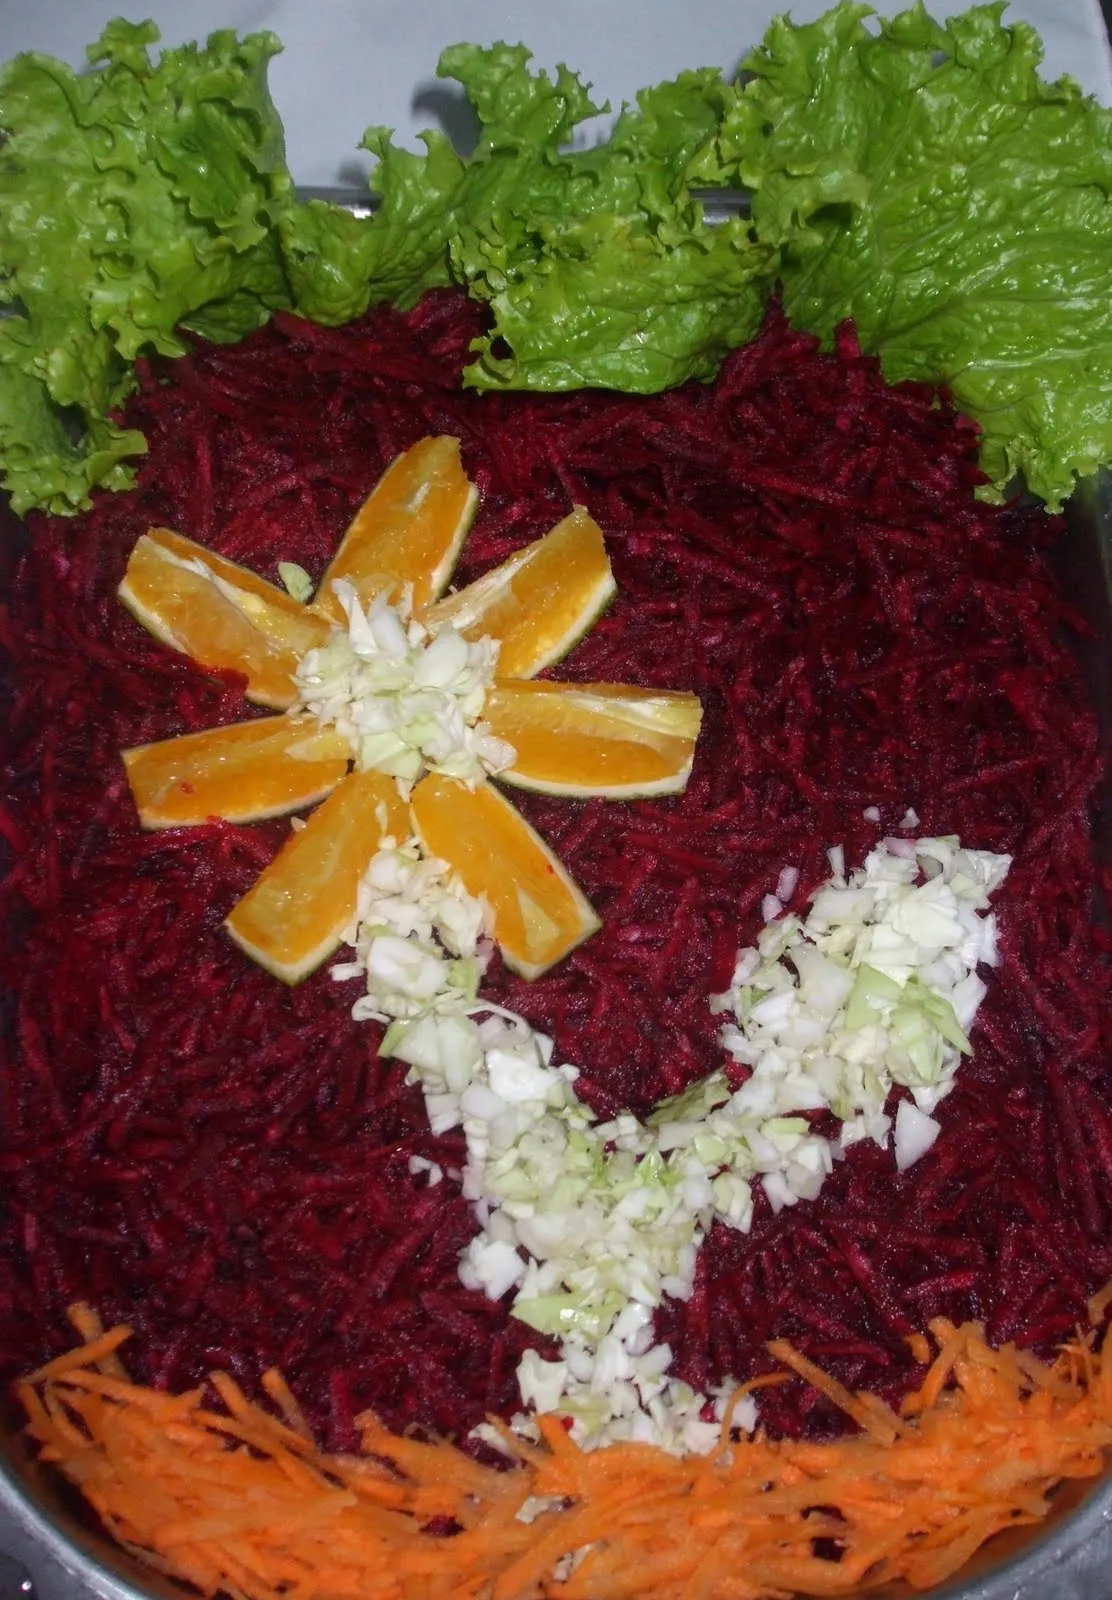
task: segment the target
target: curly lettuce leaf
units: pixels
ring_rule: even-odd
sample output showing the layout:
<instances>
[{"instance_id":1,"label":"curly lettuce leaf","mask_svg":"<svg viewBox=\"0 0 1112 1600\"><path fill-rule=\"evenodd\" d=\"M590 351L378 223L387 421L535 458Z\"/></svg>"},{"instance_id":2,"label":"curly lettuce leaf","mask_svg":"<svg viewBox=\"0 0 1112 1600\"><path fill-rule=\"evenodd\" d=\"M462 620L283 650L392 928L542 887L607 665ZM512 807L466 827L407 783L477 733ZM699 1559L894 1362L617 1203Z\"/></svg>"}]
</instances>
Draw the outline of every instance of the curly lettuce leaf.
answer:
<instances>
[{"instance_id":1,"label":"curly lettuce leaf","mask_svg":"<svg viewBox=\"0 0 1112 1600\"><path fill-rule=\"evenodd\" d=\"M1076 478L1112 458L1112 116L1067 79L1049 85L1037 77L1043 51L1033 28L1001 23L1002 4L982 5L940 26L920 5L870 29L867 6L845 3L810 25L778 20L744 66L754 75L726 120L720 150L754 192L753 219L759 238L781 252L784 299L792 321L829 339L840 320L853 317L865 349L879 354L887 377L945 383L983 429L981 461L997 498L1016 474L1056 509Z\"/></svg>"},{"instance_id":2,"label":"curly lettuce leaf","mask_svg":"<svg viewBox=\"0 0 1112 1600\"><path fill-rule=\"evenodd\" d=\"M92 360L85 374L84 389L104 395L103 410L87 417L77 438L67 424L72 415L55 404L44 380L34 372L33 338L25 318L13 317L0 322L0 454L13 508L19 516L36 507L65 514L84 502L91 483L110 489L127 488L134 476L128 461L147 450L143 433L119 428L104 413L121 399L130 385L130 371L125 365L115 371L115 388L108 373L94 371L96 350L89 351ZM80 363L81 352L77 350L75 366Z\"/></svg>"},{"instance_id":3,"label":"curly lettuce leaf","mask_svg":"<svg viewBox=\"0 0 1112 1600\"><path fill-rule=\"evenodd\" d=\"M424 134L425 156L391 146L389 129L370 128L361 143L379 157L372 190L388 198L373 216L359 216L328 202L313 200L286 208L279 225L286 266L301 315L334 327L361 315L371 304L387 302L407 310L426 290L451 284L447 244L462 185L463 163L443 134L433 131Z\"/></svg>"},{"instance_id":4,"label":"curly lettuce leaf","mask_svg":"<svg viewBox=\"0 0 1112 1600\"><path fill-rule=\"evenodd\" d=\"M702 184L728 181L713 157L721 125L738 92L707 68L639 93L637 107L624 109L607 141L572 153L548 148L520 174L515 188L495 193L484 210L465 215L450 246L453 273L492 308L492 325L465 380L478 386L547 389L601 386L651 393L693 377L710 379L727 351L754 335L762 316L772 252L756 246L744 219L709 226L689 188L695 170ZM488 104L478 93L488 74L490 52L459 46L442 58L441 71L460 80L481 117L493 116L513 95L505 82ZM508 142L502 128L486 131L475 156L492 164ZM522 53L506 75L523 99L527 57ZM594 112L588 102L575 108L575 120Z\"/></svg>"},{"instance_id":5,"label":"curly lettuce leaf","mask_svg":"<svg viewBox=\"0 0 1112 1600\"><path fill-rule=\"evenodd\" d=\"M368 127L360 144L378 158L370 185L375 214L358 218L329 203L316 200L287 209L279 225L290 275L302 314L333 326L361 314L371 303L390 302L407 309L428 289L466 280L452 270L452 240L506 196L525 195L525 180L533 167L558 156L559 147L572 137L575 126L596 111L576 77L561 67L554 82L543 73L533 77L527 72L528 52L521 47L497 46L477 53L482 62L467 91L484 128L479 146L470 158L461 156L441 131L429 129L422 134L423 154L394 146L390 128ZM443 52L438 70L445 77L460 58L468 58L473 48L462 44Z\"/></svg>"},{"instance_id":6,"label":"curly lettuce leaf","mask_svg":"<svg viewBox=\"0 0 1112 1600\"><path fill-rule=\"evenodd\" d=\"M37 504L59 512L84 507L93 487L124 487L133 479L126 460L145 449L141 434L120 429L108 417L132 388L131 361L142 352L180 353L185 347L177 329L184 324L218 337L239 338L291 299L273 219L293 187L285 166L280 125L266 87L266 63L279 47L271 35L214 34L205 45L164 51L153 65L147 48L159 38L154 24L133 25L116 20L87 54L95 70L80 76L58 61L31 53L17 57L0 71L0 297L16 310L0 327L0 453L4 482L18 511Z\"/></svg>"},{"instance_id":7,"label":"curly lettuce leaf","mask_svg":"<svg viewBox=\"0 0 1112 1600\"><path fill-rule=\"evenodd\" d=\"M744 221L708 227L688 187L696 170L700 184L728 181L715 153L723 117L738 95L715 71L689 72L638 97L638 109L624 111L607 142L569 151L578 126L598 111L579 79L565 68L532 74L526 48L499 44L489 48L461 44L443 52L437 71L461 83L480 123L480 136L473 154L462 158L439 132L424 134L424 154L397 149L384 129L369 129L363 143L380 157L373 184L382 201L374 217L357 221L317 202L287 211L280 226L300 309L321 321L343 321L380 299L408 306L426 289L455 281L492 307L492 322L465 380L480 387L560 389L599 384L646 393L694 376L711 377L726 350L751 336L760 321L771 252L755 245Z\"/></svg>"}]
</instances>

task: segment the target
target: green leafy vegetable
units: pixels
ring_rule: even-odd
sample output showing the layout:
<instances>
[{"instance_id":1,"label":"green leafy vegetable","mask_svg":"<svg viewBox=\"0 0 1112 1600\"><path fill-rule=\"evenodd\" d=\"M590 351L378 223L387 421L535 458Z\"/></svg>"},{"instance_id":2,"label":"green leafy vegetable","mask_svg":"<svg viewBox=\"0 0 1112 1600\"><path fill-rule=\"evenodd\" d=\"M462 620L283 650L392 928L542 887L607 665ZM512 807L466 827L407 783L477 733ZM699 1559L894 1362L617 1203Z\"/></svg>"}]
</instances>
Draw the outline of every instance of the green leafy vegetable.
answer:
<instances>
[{"instance_id":1,"label":"green leafy vegetable","mask_svg":"<svg viewBox=\"0 0 1112 1600\"><path fill-rule=\"evenodd\" d=\"M370 219L318 200L288 208L281 222L281 236L298 309L305 316L328 325L338 325L360 315L373 302L388 301L407 309L427 289L451 284L447 243L461 184L462 163L442 134L432 131L424 134L427 156L391 148L388 129L368 129L361 143L380 157L375 186L390 196L389 209Z\"/></svg>"},{"instance_id":2,"label":"green leafy vegetable","mask_svg":"<svg viewBox=\"0 0 1112 1600\"><path fill-rule=\"evenodd\" d=\"M756 75L727 118L723 146L754 193L753 217L760 239L781 250L786 309L794 323L828 338L842 318L853 317L864 347L880 354L887 377L944 382L984 430L981 461L999 493L1017 471L1054 508L1070 492L1075 478L1112 458L1112 116L1066 79L1050 86L1037 78L1042 49L1033 28L1001 24L1002 3L978 7L940 27L919 5L870 32L866 5L844 4L811 25L776 22L745 66Z\"/></svg>"},{"instance_id":3,"label":"green leafy vegetable","mask_svg":"<svg viewBox=\"0 0 1112 1600\"><path fill-rule=\"evenodd\" d=\"M600 384L642 393L713 373L725 353L752 336L779 275L791 320L827 339L847 316L892 377L944 382L984 430L982 463L998 495L1017 472L1055 507L1079 475L1112 460L1112 116L1066 80L1048 86L1037 77L1042 47L1028 26L1003 27L999 3L937 25L920 5L875 27L865 6L846 0L813 25L772 24L743 88L700 70L641 93L602 144L576 146L577 129L597 111L575 74L532 72L523 46L454 46L442 55L439 72L460 82L480 122L477 148L465 158L438 132L425 133L423 153L395 148L387 129L368 129L379 206L371 218L295 198L265 77L274 37L226 34L149 59L156 28L114 21L88 55L96 70L82 77L44 56L21 56L0 71L0 296L15 313L0 323L0 462L15 508L76 509L96 486L126 487L143 440L111 419L131 387L134 356L183 350L182 330L232 341L284 306L328 325L348 321L379 300L408 307L428 288L459 282L491 309L465 380L479 387L557 389ZM741 184L753 192L752 218L708 226L692 188Z\"/></svg>"},{"instance_id":4,"label":"green leafy vegetable","mask_svg":"<svg viewBox=\"0 0 1112 1600\"><path fill-rule=\"evenodd\" d=\"M624 110L607 142L561 154L577 123L596 111L570 74L558 78L564 114L547 119L546 142L528 149L526 131L541 122L547 79L528 77L525 52L461 47L445 53L439 70L461 81L485 128L473 164L502 174L485 203L466 212L450 244L453 273L492 306L493 323L466 380L480 386L555 389L600 385L650 393L692 377L711 378L728 349L752 337L761 319L771 253L755 247L742 219L710 227L688 191L689 171L697 165L703 183L727 181L712 159L721 120L737 93L712 70L689 73L638 95L638 108Z\"/></svg>"},{"instance_id":5,"label":"green leafy vegetable","mask_svg":"<svg viewBox=\"0 0 1112 1600\"><path fill-rule=\"evenodd\" d=\"M87 54L96 70L80 77L59 61L32 54L16 57L0 74L0 295L15 311L0 324L0 456L4 483L18 512L38 504L59 512L86 505L92 487L125 488L134 475L126 460L146 448L140 434L118 428L108 417L132 389L131 361L141 351L182 352L179 324L225 339L239 338L265 320L272 307L289 304L289 291L273 220L291 185L284 159L280 124L265 85L266 60L280 47L272 36L261 33L241 42L230 32L213 34L206 46L166 50L153 66L146 48L159 38L154 24L133 25L116 20Z\"/></svg>"},{"instance_id":6,"label":"green leafy vegetable","mask_svg":"<svg viewBox=\"0 0 1112 1600\"><path fill-rule=\"evenodd\" d=\"M461 44L444 52L437 71L462 83L482 129L475 152L462 158L440 133L426 133L424 155L396 149L385 130L369 129L363 143L380 157L373 184L382 201L373 219L357 221L319 203L288 212L281 227L300 306L308 315L332 322L359 314L375 298L410 304L424 289L456 280L492 306L492 324L466 380L480 387L564 389L597 384L650 393L693 376L710 378L728 349L752 336L761 318L772 252L755 245L743 220L709 227L688 189L690 171L697 169L702 185L728 181L715 153L721 122L738 93L714 71L691 72L640 95L638 110L624 110L607 142L569 152L576 127L598 112L578 78L563 67L554 76L529 72L529 51L501 44L488 49Z\"/></svg>"}]
</instances>

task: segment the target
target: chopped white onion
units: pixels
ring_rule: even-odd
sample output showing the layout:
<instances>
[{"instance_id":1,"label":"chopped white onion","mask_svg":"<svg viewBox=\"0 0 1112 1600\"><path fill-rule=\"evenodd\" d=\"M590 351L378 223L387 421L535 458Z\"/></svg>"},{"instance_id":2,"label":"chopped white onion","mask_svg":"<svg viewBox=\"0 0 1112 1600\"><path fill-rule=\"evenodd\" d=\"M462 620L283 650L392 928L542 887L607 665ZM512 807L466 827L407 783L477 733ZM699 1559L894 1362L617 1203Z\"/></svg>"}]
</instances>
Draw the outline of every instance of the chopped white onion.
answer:
<instances>
[{"instance_id":1,"label":"chopped white onion","mask_svg":"<svg viewBox=\"0 0 1112 1600\"><path fill-rule=\"evenodd\" d=\"M779 874L775 893L778 900L785 905L791 900L799 881L799 872L797 868L786 865Z\"/></svg>"},{"instance_id":2,"label":"chopped white onion","mask_svg":"<svg viewBox=\"0 0 1112 1600\"><path fill-rule=\"evenodd\" d=\"M487 774L508 769L516 757L511 745L495 737L480 716L497 660L498 644L487 637L470 643L448 625L433 636L411 616L408 598L393 606L382 592L365 612L352 584L338 579L333 586L347 616L347 630L334 629L329 642L306 653L294 675L301 708L312 713L322 726L334 728L349 741L357 767L380 770L410 784L427 769L457 778L474 788Z\"/></svg>"},{"instance_id":3,"label":"chopped white onion","mask_svg":"<svg viewBox=\"0 0 1112 1600\"><path fill-rule=\"evenodd\" d=\"M511 1294L513 1315L560 1344L558 1361L527 1351L517 1373L524 1404L569 1417L572 1435L585 1449L620 1440L643 1440L677 1453L714 1449L729 1389L709 1400L668 1375L673 1352L653 1339L653 1315L665 1297L690 1298L700 1244L717 1219L743 1232L752 1225L754 1184L760 1183L774 1212L812 1200L852 1144L867 1138L886 1148L894 1126L884 1107L895 1085L907 1088L894 1122L895 1165L903 1171L931 1147L940 1129L931 1112L950 1088L986 986L974 968L995 953L995 929L987 898L1007 870L1008 859L962 850L957 840L883 840L847 878L842 851L830 851L832 878L814 894L806 918L782 910L797 888L796 868L782 870L755 948L739 952L730 989L710 1006L729 1015L720 1040L750 1076L737 1088L718 1072L660 1105L644 1125L626 1113L600 1124L573 1091L578 1069L556 1062L551 1041L513 1014L477 1000L484 960L485 910L412 845L379 852L361 886L354 959L338 970L367 976L367 995L356 1005L391 1021L381 1048L405 1061L422 1088L434 1133L461 1126L468 1150L460 1181L479 1228L459 1260L461 1281L494 1300ZM814 1134L804 1111L831 1111L842 1126L834 1141ZM460 659L454 645L435 656L425 675L435 680ZM750 1397L734 1415L737 1426L755 1426L756 1408ZM438 1165L413 1156L409 1170L440 1180ZM402 648L387 628L386 646Z\"/></svg>"},{"instance_id":4,"label":"chopped white onion","mask_svg":"<svg viewBox=\"0 0 1112 1600\"><path fill-rule=\"evenodd\" d=\"M896 1163L901 1172L906 1170L923 1156L934 1144L941 1130L938 1122L918 1108L912 1101L900 1101L896 1114L893 1137Z\"/></svg>"}]
</instances>

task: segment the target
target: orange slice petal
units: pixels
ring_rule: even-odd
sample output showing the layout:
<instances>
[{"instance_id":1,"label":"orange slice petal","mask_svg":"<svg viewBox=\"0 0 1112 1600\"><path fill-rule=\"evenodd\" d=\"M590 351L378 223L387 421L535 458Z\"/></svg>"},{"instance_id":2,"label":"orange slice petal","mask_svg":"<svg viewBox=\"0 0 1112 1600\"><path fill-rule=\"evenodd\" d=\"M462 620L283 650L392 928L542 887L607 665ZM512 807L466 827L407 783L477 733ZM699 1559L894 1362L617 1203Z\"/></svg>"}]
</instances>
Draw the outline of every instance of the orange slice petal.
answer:
<instances>
[{"instance_id":1,"label":"orange slice petal","mask_svg":"<svg viewBox=\"0 0 1112 1600\"><path fill-rule=\"evenodd\" d=\"M321 731L313 717L286 716L261 718L131 748L121 753L142 826L147 829L202 823L212 816L238 822L264 819L312 805L329 793L346 774L351 754L347 741L333 730Z\"/></svg>"},{"instance_id":2,"label":"orange slice petal","mask_svg":"<svg viewBox=\"0 0 1112 1600\"><path fill-rule=\"evenodd\" d=\"M445 860L455 869L470 894L487 899L494 916L494 935L507 965L529 980L538 977L596 931L601 923L586 898L554 854L509 802L487 783L472 791L454 780L431 774L417 785L411 797L412 821L426 854Z\"/></svg>"},{"instance_id":3,"label":"orange slice petal","mask_svg":"<svg viewBox=\"0 0 1112 1600\"><path fill-rule=\"evenodd\" d=\"M168 529L152 528L136 542L118 594L135 618L165 645L189 656L205 669L241 671L247 678L247 699L277 709L285 709L296 699L292 675L302 655L327 641L332 630L325 620L264 579Z\"/></svg>"},{"instance_id":4,"label":"orange slice petal","mask_svg":"<svg viewBox=\"0 0 1112 1600\"><path fill-rule=\"evenodd\" d=\"M438 596L447 585L475 512L479 494L462 469L459 439L451 436L427 437L395 459L356 514L321 581L312 609L340 625L347 619L331 585L340 577L353 585L364 608L383 589L399 591L404 584L413 584L413 609L420 610Z\"/></svg>"},{"instance_id":5,"label":"orange slice petal","mask_svg":"<svg viewBox=\"0 0 1112 1600\"><path fill-rule=\"evenodd\" d=\"M377 772L353 773L343 780L300 830L293 832L277 856L224 922L229 935L249 956L278 978L292 986L305 978L336 949L355 914L359 881L387 835L402 843L409 836L408 815L393 779Z\"/></svg>"},{"instance_id":6,"label":"orange slice petal","mask_svg":"<svg viewBox=\"0 0 1112 1600\"><path fill-rule=\"evenodd\" d=\"M616 588L601 530L583 507L577 507L544 536L471 584L430 607L423 619L432 632L449 622L469 640L487 635L501 642L497 670L500 679L528 679L566 654L590 628L614 595Z\"/></svg>"},{"instance_id":7,"label":"orange slice petal","mask_svg":"<svg viewBox=\"0 0 1112 1600\"><path fill-rule=\"evenodd\" d=\"M498 681L491 687L482 712L496 736L509 742L517 752L513 768L498 774L500 780L520 787L558 795L597 795L617 799L678 793L687 785L703 711L697 695L608 684Z\"/></svg>"}]
</instances>

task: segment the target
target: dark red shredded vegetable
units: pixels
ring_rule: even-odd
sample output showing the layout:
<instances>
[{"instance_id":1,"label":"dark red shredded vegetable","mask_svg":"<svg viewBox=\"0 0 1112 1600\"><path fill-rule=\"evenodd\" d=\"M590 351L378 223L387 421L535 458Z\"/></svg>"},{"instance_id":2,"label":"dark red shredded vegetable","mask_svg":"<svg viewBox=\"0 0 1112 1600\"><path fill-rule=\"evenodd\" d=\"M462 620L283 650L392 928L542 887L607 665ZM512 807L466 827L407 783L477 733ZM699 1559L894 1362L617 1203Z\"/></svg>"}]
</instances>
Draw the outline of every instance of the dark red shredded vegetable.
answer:
<instances>
[{"instance_id":1,"label":"dark red shredded vegetable","mask_svg":"<svg viewBox=\"0 0 1112 1600\"><path fill-rule=\"evenodd\" d=\"M982 1318L990 1338L1050 1347L1082 1317L1086 1295L1112 1274L1112 1020L1105 937L1093 935L1089 809L1101 768L1096 729L1066 638L1069 619L1043 561L1056 527L1036 511L978 504L974 428L921 386L886 387L848 332L829 356L772 314L759 340L730 358L717 382L657 396L476 396L457 387L477 313L458 296L431 295L407 316L380 310L347 329L323 330L285 316L244 343L146 369L127 415L151 440L138 487L71 523L35 518L1 626L15 663L0 814L9 865L2 892L9 1026L0 1101L0 1372L8 1376L69 1344L62 1309L77 1296L134 1325L137 1375L173 1387L222 1366L253 1387L264 1365L279 1364L330 1446L352 1446L358 1410L459 1435L488 1411L516 1409L515 1367L529 1332L457 1280L456 1257L473 1228L457 1182L409 1175L414 1153L457 1167L459 1142L433 1138L400 1066L377 1059L375 1029L349 1021L353 989L322 972L292 993L249 963L223 936L219 922L276 848L287 823L141 834L122 778L120 748L245 715L237 681L213 681L146 635L114 597L131 546L149 523L168 523L272 578L281 558L320 574L349 516L392 455L428 432L455 432L484 498L460 576L468 579L584 502L606 531L619 599L558 674L695 689L706 713L693 778L682 798L625 805L522 798L521 806L566 860L604 918L602 932L532 987L492 969L488 992L553 1033L596 1109L643 1108L722 1063L706 996L723 985L784 865L800 869L798 904L827 872L825 848L840 843L854 862L913 806L924 829L1017 857L998 902L1003 955L935 1148L902 1178L878 1148L856 1146L817 1201L772 1216L762 1197L749 1237L718 1228L702 1253L694 1298L660 1314L682 1374L698 1386L769 1367L763 1341L783 1336L846 1382L896 1397L920 1377L904 1338L933 1315ZM820 1435L835 1425L825 1402L795 1383L762 1396L770 1426Z\"/></svg>"}]
</instances>

